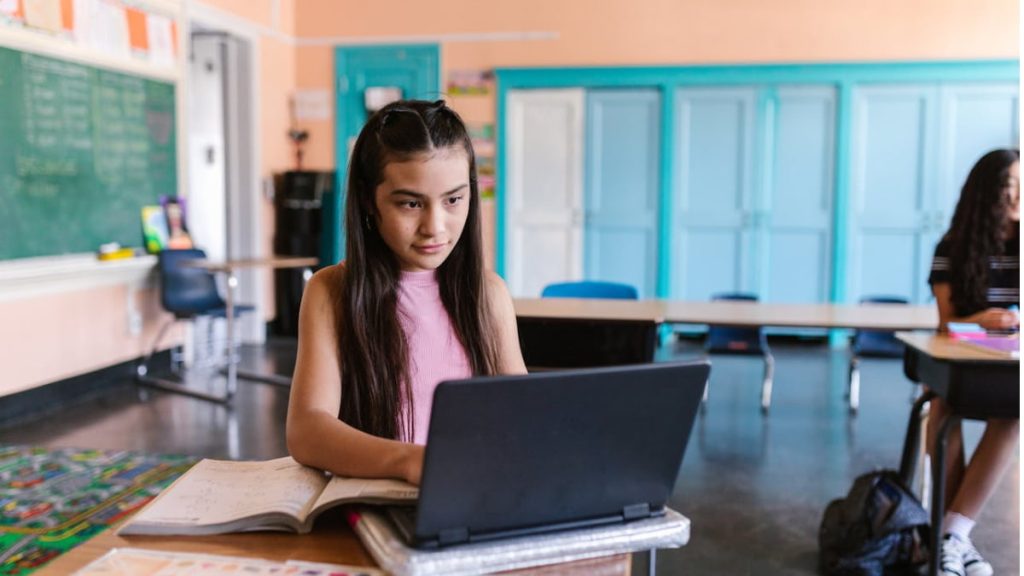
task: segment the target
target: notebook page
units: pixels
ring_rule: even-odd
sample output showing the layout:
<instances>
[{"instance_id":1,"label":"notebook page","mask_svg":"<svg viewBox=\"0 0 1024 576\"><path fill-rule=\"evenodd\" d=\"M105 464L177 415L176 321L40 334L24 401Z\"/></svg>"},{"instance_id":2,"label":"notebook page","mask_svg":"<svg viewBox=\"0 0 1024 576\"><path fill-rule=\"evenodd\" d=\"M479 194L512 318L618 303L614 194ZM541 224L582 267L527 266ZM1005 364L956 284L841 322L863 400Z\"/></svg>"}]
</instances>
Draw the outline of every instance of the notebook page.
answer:
<instances>
[{"instance_id":1,"label":"notebook page","mask_svg":"<svg viewBox=\"0 0 1024 576\"><path fill-rule=\"evenodd\" d=\"M326 483L326 477L319 471L299 464L289 457L262 462L237 462L210 460L202 460L180 480L134 518L133 522L189 525L221 523L270 512L283 512L300 518Z\"/></svg>"},{"instance_id":2,"label":"notebook page","mask_svg":"<svg viewBox=\"0 0 1024 576\"><path fill-rule=\"evenodd\" d=\"M417 487L404 481L393 479L368 479L333 476L314 505L314 510L331 503L344 502L412 502L416 500L419 492Z\"/></svg>"}]
</instances>

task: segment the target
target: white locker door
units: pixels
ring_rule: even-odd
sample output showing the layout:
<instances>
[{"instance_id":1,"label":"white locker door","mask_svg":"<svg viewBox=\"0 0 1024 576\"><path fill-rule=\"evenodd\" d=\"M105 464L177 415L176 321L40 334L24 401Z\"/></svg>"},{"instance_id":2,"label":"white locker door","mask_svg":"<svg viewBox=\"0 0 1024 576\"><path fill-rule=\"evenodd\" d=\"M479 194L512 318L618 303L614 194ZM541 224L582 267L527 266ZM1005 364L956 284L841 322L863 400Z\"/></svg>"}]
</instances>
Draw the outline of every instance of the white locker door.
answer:
<instances>
[{"instance_id":1,"label":"white locker door","mask_svg":"<svg viewBox=\"0 0 1024 576\"><path fill-rule=\"evenodd\" d=\"M505 268L510 291L514 297L537 297L548 283L582 279L583 269L582 231L583 227L582 206L583 132L585 93L581 88L560 90L513 90L508 93L506 131L507 154L506 233Z\"/></svg>"}]
</instances>

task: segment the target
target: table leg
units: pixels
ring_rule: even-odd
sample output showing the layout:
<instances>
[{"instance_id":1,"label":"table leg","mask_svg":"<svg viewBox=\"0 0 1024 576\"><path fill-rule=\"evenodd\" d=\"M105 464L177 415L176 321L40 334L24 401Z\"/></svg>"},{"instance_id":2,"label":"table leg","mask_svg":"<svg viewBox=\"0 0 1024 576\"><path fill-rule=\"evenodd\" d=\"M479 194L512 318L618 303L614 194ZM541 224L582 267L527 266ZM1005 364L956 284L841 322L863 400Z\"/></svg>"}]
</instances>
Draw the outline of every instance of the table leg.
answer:
<instances>
[{"instance_id":1,"label":"table leg","mask_svg":"<svg viewBox=\"0 0 1024 576\"><path fill-rule=\"evenodd\" d=\"M253 381L258 381L284 387L290 387L292 383L292 377L279 374L269 374L246 370L236 370L237 377ZM311 267L304 267L302 270L302 287L304 292L313 274Z\"/></svg>"},{"instance_id":2,"label":"table leg","mask_svg":"<svg viewBox=\"0 0 1024 576\"><path fill-rule=\"evenodd\" d=\"M929 574L938 575L939 565L941 556L942 530L946 482L945 471L949 432L954 426L959 425L961 418L954 414L950 414L941 424L932 453L932 476L933 484L932 488L931 519L931 544L929 570Z\"/></svg>"},{"instance_id":3,"label":"table leg","mask_svg":"<svg viewBox=\"0 0 1024 576\"><path fill-rule=\"evenodd\" d=\"M656 549L653 548L648 551L648 576L655 576L656 572Z\"/></svg>"},{"instance_id":4,"label":"table leg","mask_svg":"<svg viewBox=\"0 0 1024 576\"><path fill-rule=\"evenodd\" d=\"M227 368L226 397L228 401L235 395L237 387L237 358L235 357L234 318L235 311L234 306L235 294L238 282L233 269L228 269L227 274L226 307L226 344L227 352L226 356L228 360Z\"/></svg>"},{"instance_id":5,"label":"table leg","mask_svg":"<svg viewBox=\"0 0 1024 576\"><path fill-rule=\"evenodd\" d=\"M918 446L920 441L921 415L924 405L936 396L933 392L929 391L923 394L914 402L911 412L903 448L899 473L905 487L909 488L912 484L914 473L916 467L918 454Z\"/></svg>"}]
</instances>

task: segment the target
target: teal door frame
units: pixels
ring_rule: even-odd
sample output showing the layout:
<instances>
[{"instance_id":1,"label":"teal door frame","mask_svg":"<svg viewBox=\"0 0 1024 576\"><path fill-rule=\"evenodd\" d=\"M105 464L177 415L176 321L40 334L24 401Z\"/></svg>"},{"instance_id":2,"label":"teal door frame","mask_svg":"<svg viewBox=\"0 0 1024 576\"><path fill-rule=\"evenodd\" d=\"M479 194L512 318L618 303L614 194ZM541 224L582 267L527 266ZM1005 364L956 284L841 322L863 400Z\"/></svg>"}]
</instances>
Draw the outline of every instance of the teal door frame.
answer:
<instances>
[{"instance_id":1,"label":"teal door frame","mask_svg":"<svg viewBox=\"0 0 1024 576\"><path fill-rule=\"evenodd\" d=\"M396 86L403 89L403 98L437 99L440 94L440 47L435 44L415 44L407 45L337 46L335 50L335 71L336 75L335 152L336 177L335 192L330 199L325 199L321 249L321 263L327 265L341 261L345 251L344 232L344 214L349 156L349 140L356 137L368 118L363 102L363 91L366 86Z\"/></svg>"},{"instance_id":2,"label":"teal door frame","mask_svg":"<svg viewBox=\"0 0 1024 576\"><path fill-rule=\"evenodd\" d=\"M507 198L505 194L507 171L505 135L508 91L523 89L572 88L655 88L661 90L662 112L660 174L660 242L657 296L667 298L669 290L669 272L672 260L671 233L673 206L672 191L675 185L671 161L678 151L673 129L676 88L712 85L751 85L810 84L831 85L837 89L835 140L832 270L830 300L837 303L845 300L845 277L849 205L850 141L852 134L852 91L856 86L874 83L1018 81L1019 75L1019 60L981 60L971 61L785 64L769 65L558 68L497 68L496 110L497 146L496 169L496 257L497 273L504 275ZM760 104L767 107L768 99Z\"/></svg>"}]
</instances>

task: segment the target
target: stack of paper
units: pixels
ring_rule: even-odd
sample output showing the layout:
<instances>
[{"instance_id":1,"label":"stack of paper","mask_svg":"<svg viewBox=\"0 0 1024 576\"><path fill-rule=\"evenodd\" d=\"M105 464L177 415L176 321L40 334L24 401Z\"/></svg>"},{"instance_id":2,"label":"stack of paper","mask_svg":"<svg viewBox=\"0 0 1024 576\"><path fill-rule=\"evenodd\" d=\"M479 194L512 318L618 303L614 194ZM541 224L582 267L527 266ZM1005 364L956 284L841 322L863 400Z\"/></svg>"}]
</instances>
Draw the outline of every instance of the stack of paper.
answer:
<instances>
[{"instance_id":1,"label":"stack of paper","mask_svg":"<svg viewBox=\"0 0 1024 576\"><path fill-rule=\"evenodd\" d=\"M313 576L384 576L382 571L371 568L305 562L292 560L285 562L276 562L252 558L148 550L129 548L119 548L111 551L77 572L75 576L220 576L228 574L244 574L248 576L292 575Z\"/></svg>"},{"instance_id":2,"label":"stack of paper","mask_svg":"<svg viewBox=\"0 0 1024 576\"><path fill-rule=\"evenodd\" d=\"M677 512L668 509L665 516L635 521L617 525L575 530L455 546L436 550L419 550L408 547L381 511L364 507L350 515L349 521L357 535L381 568L398 576L406 576L480 574L582 560L630 552L644 551L652 549L681 547L688 542L690 521Z\"/></svg>"}]
</instances>

